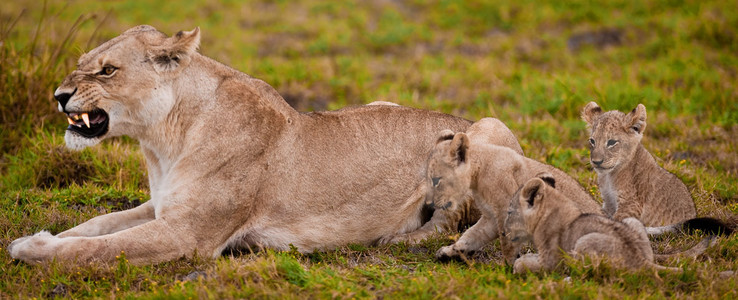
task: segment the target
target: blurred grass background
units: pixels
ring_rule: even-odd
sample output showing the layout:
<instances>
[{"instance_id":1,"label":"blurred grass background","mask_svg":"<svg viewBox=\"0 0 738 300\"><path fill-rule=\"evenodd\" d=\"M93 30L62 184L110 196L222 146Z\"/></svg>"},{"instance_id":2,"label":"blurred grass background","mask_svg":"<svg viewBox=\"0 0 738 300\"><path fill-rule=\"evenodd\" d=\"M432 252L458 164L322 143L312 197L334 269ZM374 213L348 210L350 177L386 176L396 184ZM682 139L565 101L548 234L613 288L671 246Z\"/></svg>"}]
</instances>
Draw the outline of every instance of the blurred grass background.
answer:
<instances>
[{"instance_id":1,"label":"blurred grass background","mask_svg":"<svg viewBox=\"0 0 738 300\"><path fill-rule=\"evenodd\" d=\"M132 267L123 260L111 266L74 267L56 263L43 267L13 263L4 248L15 238L44 229L57 233L99 214L132 207L148 199L145 165L134 141L122 137L80 152L67 151L63 144L65 117L57 112L52 93L82 53L134 26L148 23L169 34L199 26L202 31L202 53L273 85L293 107L301 111L333 109L381 100L454 114L473 120L490 116L499 118L516 133L527 156L561 167L596 195L595 175L588 166L585 125L578 112L590 100L607 109L632 110L639 102L647 105L648 121L644 143L666 169L683 179L694 195L699 214L731 219L738 211L738 89L738 2L661 0L633 1L331 1L233 1L191 0L156 5L141 1L16 1L0 2L0 229L0 297L162 297L283 297L296 292L322 298L385 297L587 297L657 296L736 297L735 279L714 280L711 269L736 269L737 238L728 238L697 261L683 261L687 273L660 278L646 271L634 274L574 264L571 268L575 283L566 283L561 275L518 277L502 266L494 244L471 265L435 263L431 255L454 236L441 236L417 246L397 245L382 247L350 246L330 252L307 255L269 252L217 259L186 259L150 267ZM658 251L674 250L700 237L665 239L654 244ZM204 279L186 281L192 271L203 271Z\"/></svg>"}]
</instances>

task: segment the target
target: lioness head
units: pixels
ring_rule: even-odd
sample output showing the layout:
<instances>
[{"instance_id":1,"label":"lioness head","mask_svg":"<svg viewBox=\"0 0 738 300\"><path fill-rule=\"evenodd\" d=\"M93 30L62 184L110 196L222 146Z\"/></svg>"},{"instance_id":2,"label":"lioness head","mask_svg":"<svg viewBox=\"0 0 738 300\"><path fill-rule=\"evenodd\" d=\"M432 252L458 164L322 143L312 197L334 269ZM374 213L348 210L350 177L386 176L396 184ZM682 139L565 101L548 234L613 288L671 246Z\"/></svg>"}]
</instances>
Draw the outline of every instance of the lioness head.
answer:
<instances>
[{"instance_id":1,"label":"lioness head","mask_svg":"<svg viewBox=\"0 0 738 300\"><path fill-rule=\"evenodd\" d=\"M591 133L589 140L589 144L591 152L590 161L595 170L599 174L609 172L616 168L623 163L629 161L633 157L642 138L646 125L646 109L644 105L640 104L628 114L617 111L612 111L604 112L595 102L591 102L585 106L582 112L582 119L587 122L589 128Z\"/></svg>"},{"instance_id":2,"label":"lioness head","mask_svg":"<svg viewBox=\"0 0 738 300\"><path fill-rule=\"evenodd\" d=\"M427 175L428 193L426 197L426 203L442 209L455 210L469 192L471 180L471 169L468 162L467 152L469 147L470 141L465 133L454 133L449 130L444 130L439 135L436 145L432 151L428 162Z\"/></svg>"},{"instance_id":3,"label":"lioness head","mask_svg":"<svg viewBox=\"0 0 738 300\"><path fill-rule=\"evenodd\" d=\"M518 189L511 199L504 225L504 231L505 235L518 250L522 244L531 240L532 230L526 226L527 223L524 218L523 210L532 208L531 204L540 199L545 195L546 191L544 188L547 184L549 188L555 188L555 178L549 173L543 172L530 179Z\"/></svg>"},{"instance_id":4,"label":"lioness head","mask_svg":"<svg viewBox=\"0 0 738 300\"><path fill-rule=\"evenodd\" d=\"M75 71L66 77L54 94L60 111L67 114L69 125L66 132L65 139L68 148L79 149L96 144L108 137L123 135L137 136L144 132L147 128L163 120L175 105L173 80L188 66L199 45L200 37L199 29L178 33L172 37L168 37L151 26L141 25L128 30L119 36L108 41L80 57Z\"/></svg>"}]
</instances>

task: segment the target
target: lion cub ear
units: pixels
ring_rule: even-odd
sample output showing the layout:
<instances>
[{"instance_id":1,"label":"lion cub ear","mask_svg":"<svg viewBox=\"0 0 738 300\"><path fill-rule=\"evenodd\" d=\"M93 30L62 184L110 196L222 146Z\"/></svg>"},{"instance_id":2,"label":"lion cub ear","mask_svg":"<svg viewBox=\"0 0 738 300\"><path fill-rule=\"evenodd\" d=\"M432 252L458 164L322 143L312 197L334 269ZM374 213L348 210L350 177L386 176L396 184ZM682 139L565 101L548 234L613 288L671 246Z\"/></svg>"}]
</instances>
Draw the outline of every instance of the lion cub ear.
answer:
<instances>
[{"instance_id":1,"label":"lion cub ear","mask_svg":"<svg viewBox=\"0 0 738 300\"><path fill-rule=\"evenodd\" d=\"M521 206L529 209L535 206L539 205L544 196L544 186L547 184L541 178L535 177L526 182L523 186L520 195L520 200Z\"/></svg>"},{"instance_id":2,"label":"lion cub ear","mask_svg":"<svg viewBox=\"0 0 738 300\"><path fill-rule=\"evenodd\" d=\"M631 111L626 117L627 129L633 130L635 133L642 134L645 129L646 125L646 107L642 104L638 104L638 106Z\"/></svg>"},{"instance_id":3,"label":"lion cub ear","mask_svg":"<svg viewBox=\"0 0 738 300\"><path fill-rule=\"evenodd\" d=\"M468 136L464 133L456 133L453 138L450 145L450 150L449 154L457 163L459 165L467 161L467 156L468 150L470 143Z\"/></svg>"},{"instance_id":4,"label":"lion cub ear","mask_svg":"<svg viewBox=\"0 0 738 300\"><path fill-rule=\"evenodd\" d=\"M582 119L589 125L591 126L595 119L603 112L601 108L594 102L589 102L583 109L581 115Z\"/></svg>"},{"instance_id":5,"label":"lion cub ear","mask_svg":"<svg viewBox=\"0 0 738 300\"><path fill-rule=\"evenodd\" d=\"M447 140L451 140L453 139L455 134L452 130L448 129L443 129L438 135L438 137L436 141L436 144L440 143Z\"/></svg>"},{"instance_id":6,"label":"lion cub ear","mask_svg":"<svg viewBox=\"0 0 738 300\"><path fill-rule=\"evenodd\" d=\"M547 172L543 172L539 173L534 177L539 178L542 180L547 184L553 188L555 188L556 181L553 175Z\"/></svg>"},{"instance_id":7,"label":"lion cub ear","mask_svg":"<svg viewBox=\"0 0 738 300\"><path fill-rule=\"evenodd\" d=\"M147 52L149 61L153 62L154 69L159 73L176 70L181 67L187 66L191 60L191 56L195 53L200 44L200 29L198 27L190 31L181 31L173 36L166 39L162 44L151 49Z\"/></svg>"}]
</instances>

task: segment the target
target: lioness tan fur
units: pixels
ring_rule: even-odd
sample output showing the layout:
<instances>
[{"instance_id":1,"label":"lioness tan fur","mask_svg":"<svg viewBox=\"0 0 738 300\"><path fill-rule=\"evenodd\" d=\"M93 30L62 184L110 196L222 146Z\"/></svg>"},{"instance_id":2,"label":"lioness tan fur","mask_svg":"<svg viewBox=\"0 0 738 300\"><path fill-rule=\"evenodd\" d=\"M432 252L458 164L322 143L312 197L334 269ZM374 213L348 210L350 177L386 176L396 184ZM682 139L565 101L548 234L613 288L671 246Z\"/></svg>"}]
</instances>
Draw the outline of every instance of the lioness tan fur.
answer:
<instances>
[{"instance_id":1,"label":"lioness tan fur","mask_svg":"<svg viewBox=\"0 0 738 300\"><path fill-rule=\"evenodd\" d=\"M291 244L303 252L331 248L351 243L370 244L416 230L423 224L426 161L438 132L446 127L463 132L472 122L445 114L393 105L368 105L331 112L300 113L291 108L270 85L197 53L201 32L197 29L169 37L150 26L137 26L81 56L76 70L66 77L55 93L60 111L67 114L70 124L65 137L68 148L78 149L92 146L109 137L127 135L139 141L148 169L151 199L138 207L97 217L55 236L46 231L14 240L9 247L11 257L32 263L52 260L111 261L124 250L130 262L137 264L155 263L192 255L219 256L225 247L267 247L287 250ZM452 214L434 213L427 225L436 228L456 226L458 218ZM504 146L519 147L516 140Z\"/></svg>"},{"instance_id":2,"label":"lioness tan fur","mask_svg":"<svg viewBox=\"0 0 738 300\"><path fill-rule=\"evenodd\" d=\"M466 133L445 130L440 133L438 141L429 158L426 180L431 187L426 198L438 208L454 211L460 204L465 202L466 195L471 191L476 206L482 214L478 222L470 228L452 245L439 249L436 255L439 259L454 258L478 250L492 240L501 236L507 210L512 196L524 182L541 172L550 172L561 182L561 188L568 193L581 209L589 213L602 213L599 205L585 189L574 179L556 168L525 157L509 148L478 142L472 143ZM510 264L517 254L518 249L510 246L506 238L501 238L501 244L504 257ZM475 123L468 130L474 130Z\"/></svg>"},{"instance_id":3,"label":"lioness tan fur","mask_svg":"<svg viewBox=\"0 0 738 300\"><path fill-rule=\"evenodd\" d=\"M602 215L585 213L559 188L559 184L552 175L544 173L528 180L520 189L513 200L520 212L524 226L528 234L533 236L533 242L539 254L526 254L515 261L513 269L515 273L546 271L554 270L560 264L564 252L576 258L587 256L599 259L605 257L618 266L633 269L637 269L646 267L676 271L681 269L661 266L654 263L654 255L645 228L642 223L635 218L627 218L620 222L608 218ZM515 222L514 219L506 222ZM507 223L507 227L513 227Z\"/></svg>"},{"instance_id":4,"label":"lioness tan fur","mask_svg":"<svg viewBox=\"0 0 738 300\"><path fill-rule=\"evenodd\" d=\"M641 143L646 124L646 107L640 104L628 114L617 111L604 112L595 102L589 102L582 111L582 117L587 123L591 132L589 143L591 151L590 161L598 177L598 184L603 200L603 210L615 220L623 220L630 217L637 218L647 226L660 226L678 223L696 217L695 205L687 188L679 178L659 166L652 156Z\"/></svg>"}]
</instances>

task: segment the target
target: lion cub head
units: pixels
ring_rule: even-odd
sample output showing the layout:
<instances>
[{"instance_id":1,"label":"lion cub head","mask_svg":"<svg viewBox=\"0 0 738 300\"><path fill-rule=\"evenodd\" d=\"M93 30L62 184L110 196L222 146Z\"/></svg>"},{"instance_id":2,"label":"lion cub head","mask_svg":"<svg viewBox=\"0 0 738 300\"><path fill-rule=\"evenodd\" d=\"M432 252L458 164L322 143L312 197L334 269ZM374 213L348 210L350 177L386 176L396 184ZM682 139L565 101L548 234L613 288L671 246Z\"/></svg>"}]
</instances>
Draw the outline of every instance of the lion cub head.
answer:
<instances>
[{"instance_id":1,"label":"lion cub head","mask_svg":"<svg viewBox=\"0 0 738 300\"><path fill-rule=\"evenodd\" d=\"M549 194L554 195L558 195L558 193L549 193L554 190L556 182L553 176L549 173L543 172L530 179L519 188L513 196L510 202L508 211L504 226L504 234L513 245L519 249L521 245L531 240L532 233L535 228L534 222L538 216L539 212L535 204Z\"/></svg>"},{"instance_id":2,"label":"lion cub head","mask_svg":"<svg viewBox=\"0 0 738 300\"><path fill-rule=\"evenodd\" d=\"M643 136L643 132L646 127L646 109L644 105L640 104L628 114L617 111L611 111L605 112L594 102L589 102L582 111L582 119L587 123L591 133L589 140L589 144L591 152L590 161L595 171L599 174L605 174L617 168L622 164L631 160L637 149Z\"/></svg>"},{"instance_id":3,"label":"lion cub head","mask_svg":"<svg viewBox=\"0 0 738 300\"><path fill-rule=\"evenodd\" d=\"M428 193L426 197L426 204L431 204L438 208L450 210L456 210L459 205L465 198L469 191L471 180L471 170L468 159L468 151L470 143L468 136L464 133L455 133L450 130L445 130L440 133L435 146L432 151L428 162L427 175Z\"/></svg>"},{"instance_id":4,"label":"lion cub head","mask_svg":"<svg viewBox=\"0 0 738 300\"><path fill-rule=\"evenodd\" d=\"M200 37L199 29L179 33L172 37L168 37L151 26L142 25L132 28L80 57L76 70L66 77L54 94L60 111L67 114L69 125L66 132L65 139L68 148L79 149L96 144L108 137L123 135L129 135L136 138L153 125L162 121L173 108L176 100L174 90L181 88L173 84L174 79L182 75L199 45Z\"/></svg>"}]
</instances>

